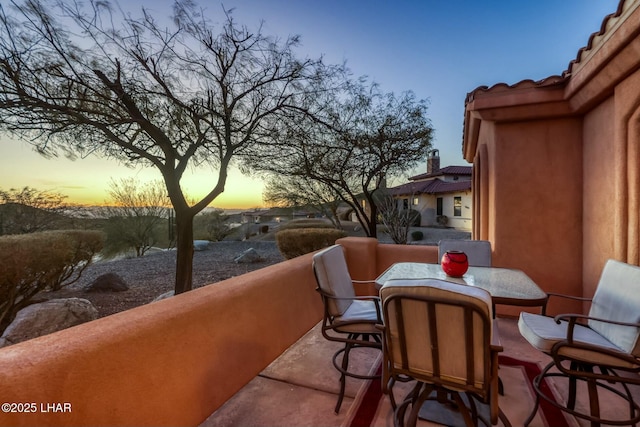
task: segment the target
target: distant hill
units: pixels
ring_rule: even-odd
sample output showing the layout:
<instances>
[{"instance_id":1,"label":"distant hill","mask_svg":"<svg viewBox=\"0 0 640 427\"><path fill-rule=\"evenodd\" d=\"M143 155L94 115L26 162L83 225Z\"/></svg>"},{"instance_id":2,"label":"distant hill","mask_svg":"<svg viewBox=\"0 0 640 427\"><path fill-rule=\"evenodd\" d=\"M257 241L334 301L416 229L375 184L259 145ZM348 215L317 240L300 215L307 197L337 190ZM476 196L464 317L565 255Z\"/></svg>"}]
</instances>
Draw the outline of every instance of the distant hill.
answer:
<instances>
[{"instance_id":1,"label":"distant hill","mask_svg":"<svg viewBox=\"0 0 640 427\"><path fill-rule=\"evenodd\" d=\"M69 215L66 207L52 210L41 209L23 204L15 203L0 204L0 235L30 233L30 232L61 229L92 229L99 228L101 221L98 221L94 218L80 218Z\"/></svg>"}]
</instances>

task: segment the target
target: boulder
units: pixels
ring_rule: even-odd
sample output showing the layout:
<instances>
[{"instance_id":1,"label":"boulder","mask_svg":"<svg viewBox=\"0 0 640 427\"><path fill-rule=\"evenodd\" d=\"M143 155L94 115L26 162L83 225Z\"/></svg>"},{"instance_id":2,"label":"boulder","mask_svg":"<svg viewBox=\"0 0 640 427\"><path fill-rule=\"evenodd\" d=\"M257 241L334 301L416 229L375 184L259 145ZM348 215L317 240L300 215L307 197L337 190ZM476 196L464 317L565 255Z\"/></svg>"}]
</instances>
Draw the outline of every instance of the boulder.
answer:
<instances>
[{"instance_id":1,"label":"boulder","mask_svg":"<svg viewBox=\"0 0 640 427\"><path fill-rule=\"evenodd\" d=\"M129 287L125 281L116 273L107 273L97 277L94 281L85 287L85 292L111 292L109 291L118 292L125 291L129 289Z\"/></svg>"},{"instance_id":2,"label":"boulder","mask_svg":"<svg viewBox=\"0 0 640 427\"><path fill-rule=\"evenodd\" d=\"M174 290L163 293L151 301L154 302L169 298L173 296L174 296L175 292Z\"/></svg>"},{"instance_id":3,"label":"boulder","mask_svg":"<svg viewBox=\"0 0 640 427\"><path fill-rule=\"evenodd\" d=\"M24 341L84 323L98 318L98 312L91 302L85 299L77 298L68 298L66 299L53 299L45 302L29 305L18 312L15 319L6 329L0 338L0 347Z\"/></svg>"},{"instance_id":4,"label":"boulder","mask_svg":"<svg viewBox=\"0 0 640 427\"><path fill-rule=\"evenodd\" d=\"M208 249L209 247L209 243L211 243L207 240L194 240L194 250L197 251L203 251Z\"/></svg>"},{"instance_id":5,"label":"boulder","mask_svg":"<svg viewBox=\"0 0 640 427\"><path fill-rule=\"evenodd\" d=\"M259 254L254 248L249 248L243 252L238 256L234 260L235 263L254 263L262 261L263 259Z\"/></svg>"}]
</instances>

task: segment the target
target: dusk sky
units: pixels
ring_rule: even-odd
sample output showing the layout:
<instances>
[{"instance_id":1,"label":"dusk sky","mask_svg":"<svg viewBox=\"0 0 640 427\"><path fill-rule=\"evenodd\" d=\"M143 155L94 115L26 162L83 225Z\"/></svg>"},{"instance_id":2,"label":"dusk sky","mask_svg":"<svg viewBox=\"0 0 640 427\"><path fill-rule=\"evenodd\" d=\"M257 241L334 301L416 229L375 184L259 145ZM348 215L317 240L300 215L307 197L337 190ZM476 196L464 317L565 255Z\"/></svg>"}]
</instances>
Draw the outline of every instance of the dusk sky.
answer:
<instances>
[{"instance_id":1,"label":"dusk sky","mask_svg":"<svg viewBox=\"0 0 640 427\"><path fill-rule=\"evenodd\" d=\"M221 10L234 8L233 15L237 22L255 28L264 20L263 33L283 37L298 34L303 38L298 56L316 57L323 55L327 63L345 62L355 76L366 75L386 92L413 91L418 99L429 99L428 115L435 130L434 148L440 150L441 166L467 164L461 153L465 94L479 86L500 83L514 84L524 79L537 80L562 73L586 44L591 34L598 31L606 15L615 12L619 0L454 1L308 0L226 0L222 3L200 2L213 21L219 23L225 20ZM121 166L115 161L92 157L76 160L42 158L25 142L11 140L0 133L0 189L31 187L58 192L69 196L68 201L83 204L102 204L108 201L107 190L111 179L136 177L143 182L161 177L154 168L132 169ZM224 208L252 208L262 206L262 184L235 171L230 177L224 194L213 202L213 206ZM213 187L215 175L205 169L183 179L183 190L197 199ZM165 0L137 1L137 7L127 6L135 14L143 4L159 16L169 15L171 2ZM406 176L411 176L426 171L426 161Z\"/></svg>"}]
</instances>

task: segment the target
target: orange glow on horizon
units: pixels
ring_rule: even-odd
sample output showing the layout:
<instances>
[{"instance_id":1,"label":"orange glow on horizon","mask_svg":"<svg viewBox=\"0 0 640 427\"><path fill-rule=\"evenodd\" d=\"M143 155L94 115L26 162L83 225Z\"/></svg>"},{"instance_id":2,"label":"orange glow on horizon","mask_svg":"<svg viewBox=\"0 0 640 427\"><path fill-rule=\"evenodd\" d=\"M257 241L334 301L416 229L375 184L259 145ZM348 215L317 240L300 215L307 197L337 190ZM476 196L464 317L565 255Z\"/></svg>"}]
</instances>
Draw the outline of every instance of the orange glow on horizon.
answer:
<instances>
[{"instance_id":1,"label":"orange glow on horizon","mask_svg":"<svg viewBox=\"0 0 640 427\"><path fill-rule=\"evenodd\" d=\"M2 147L2 161L3 165L0 169L0 189L7 190L12 188L19 189L27 186L42 191L51 191L67 196L65 203L86 206L101 206L109 204L110 181L133 177L142 183L161 179L160 173L154 167L142 168L133 168L121 165L116 160L93 157L73 161L66 158L54 158L48 159L38 154L28 144L7 139L0 137L0 143ZM229 173L224 192L210 204L214 207L228 209L249 209L263 206L262 196L263 184L260 180L243 175L238 170L232 169ZM196 201L205 196L216 184L217 172L206 167L186 174L182 180L182 188L188 198Z\"/></svg>"}]
</instances>

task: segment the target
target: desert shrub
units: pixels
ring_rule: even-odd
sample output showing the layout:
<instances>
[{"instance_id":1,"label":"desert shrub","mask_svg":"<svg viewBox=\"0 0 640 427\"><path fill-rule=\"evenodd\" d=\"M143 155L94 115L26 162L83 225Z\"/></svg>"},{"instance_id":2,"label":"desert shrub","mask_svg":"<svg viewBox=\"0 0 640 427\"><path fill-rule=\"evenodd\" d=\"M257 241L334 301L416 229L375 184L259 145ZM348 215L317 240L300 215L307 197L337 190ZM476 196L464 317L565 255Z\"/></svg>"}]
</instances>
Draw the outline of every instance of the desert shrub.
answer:
<instances>
[{"instance_id":1,"label":"desert shrub","mask_svg":"<svg viewBox=\"0 0 640 427\"><path fill-rule=\"evenodd\" d=\"M385 231L390 236L394 243L399 244L407 244L410 226L420 226L421 216L419 211L406 209L397 209L396 199L390 196L379 199L379 209L377 221L384 225Z\"/></svg>"},{"instance_id":2,"label":"desert shrub","mask_svg":"<svg viewBox=\"0 0 640 427\"><path fill-rule=\"evenodd\" d=\"M319 219L295 219L280 225L279 230L296 229L312 228L317 229L325 229L323 228L335 229L334 225L326 221Z\"/></svg>"},{"instance_id":3,"label":"desert shrub","mask_svg":"<svg viewBox=\"0 0 640 427\"><path fill-rule=\"evenodd\" d=\"M416 230L411 232L411 237L413 241L418 241L422 240L424 236L422 231Z\"/></svg>"},{"instance_id":4,"label":"desert shrub","mask_svg":"<svg viewBox=\"0 0 640 427\"><path fill-rule=\"evenodd\" d=\"M301 229L295 229L281 230L276 233L276 242L279 250L286 259L290 259L333 245L337 239L348 236L344 231L333 228L303 228Z\"/></svg>"},{"instance_id":5,"label":"desert shrub","mask_svg":"<svg viewBox=\"0 0 640 427\"><path fill-rule=\"evenodd\" d=\"M410 225L415 227L419 227L421 222L421 214L418 210L410 209L408 213Z\"/></svg>"},{"instance_id":6,"label":"desert shrub","mask_svg":"<svg viewBox=\"0 0 640 427\"><path fill-rule=\"evenodd\" d=\"M95 256L103 249L105 240L105 234L99 231L83 230L61 230L47 233L66 240L68 245L70 245L70 256L63 265L60 266L58 274L54 276L54 280L48 286L53 290L57 290L78 280L84 270L92 261Z\"/></svg>"},{"instance_id":7,"label":"desert shrub","mask_svg":"<svg viewBox=\"0 0 640 427\"><path fill-rule=\"evenodd\" d=\"M86 230L73 230L69 231L51 231L34 233L23 235L0 236L0 261L2 265L0 272L0 330L4 330L20 309L28 305L33 297L41 291L49 289L58 289L77 280L82 272L91 261L95 254L101 250L104 238L101 232Z\"/></svg>"},{"instance_id":8,"label":"desert shrub","mask_svg":"<svg viewBox=\"0 0 640 427\"><path fill-rule=\"evenodd\" d=\"M106 235L106 239L103 251L104 257L112 257L127 251L134 250L137 257L143 256L149 249L158 244L164 234L163 231L166 220L159 217L141 216L111 216L106 222L103 228Z\"/></svg>"},{"instance_id":9,"label":"desert shrub","mask_svg":"<svg viewBox=\"0 0 640 427\"><path fill-rule=\"evenodd\" d=\"M224 209L212 209L214 210L197 215L194 219L194 235L196 239L199 239L213 241L221 241L231 234L232 230L229 224L229 215L225 214Z\"/></svg>"}]
</instances>

